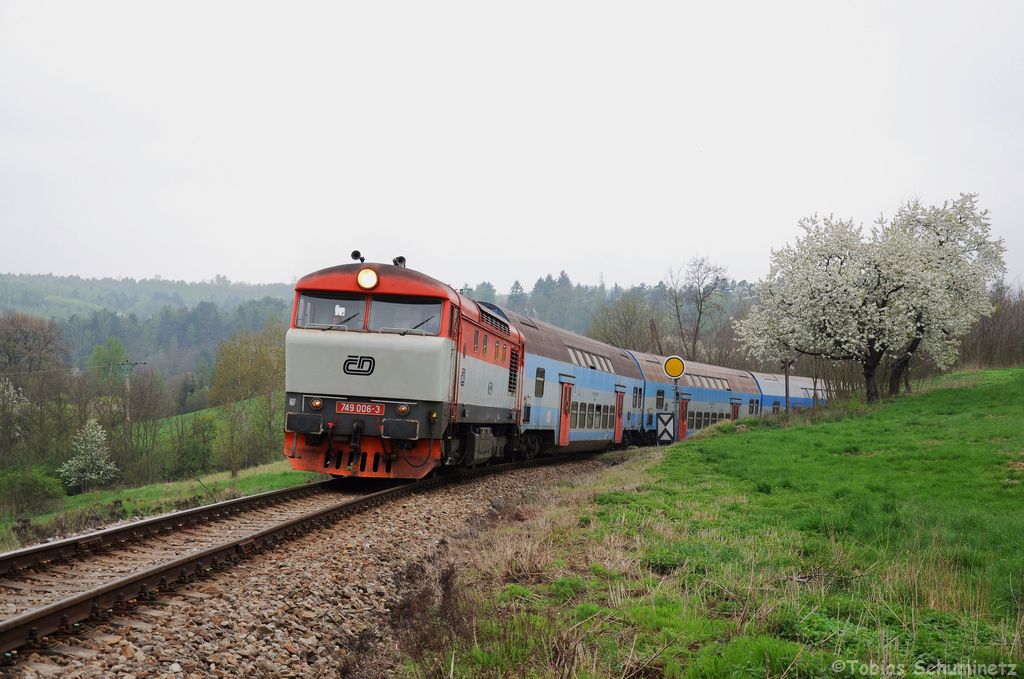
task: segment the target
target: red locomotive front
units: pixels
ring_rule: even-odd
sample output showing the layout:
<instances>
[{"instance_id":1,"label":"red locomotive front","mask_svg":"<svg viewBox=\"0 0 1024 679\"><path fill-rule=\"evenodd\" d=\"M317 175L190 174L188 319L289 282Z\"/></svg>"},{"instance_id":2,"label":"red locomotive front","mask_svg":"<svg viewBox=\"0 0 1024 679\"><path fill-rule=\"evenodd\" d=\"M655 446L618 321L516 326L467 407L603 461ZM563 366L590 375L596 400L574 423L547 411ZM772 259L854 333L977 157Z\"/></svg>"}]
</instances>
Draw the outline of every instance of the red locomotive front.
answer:
<instances>
[{"instance_id":1,"label":"red locomotive front","mask_svg":"<svg viewBox=\"0 0 1024 679\"><path fill-rule=\"evenodd\" d=\"M518 334L506 324L485 323L486 312L445 284L402 266L357 263L329 268L306 276L297 283L291 326L286 336L286 381L285 454L294 469L349 476L421 479L441 464L474 464L501 457L514 446L518 417L518 387L522 349ZM487 360L469 354L462 335L476 337L478 355L481 329Z\"/></svg>"}]
</instances>

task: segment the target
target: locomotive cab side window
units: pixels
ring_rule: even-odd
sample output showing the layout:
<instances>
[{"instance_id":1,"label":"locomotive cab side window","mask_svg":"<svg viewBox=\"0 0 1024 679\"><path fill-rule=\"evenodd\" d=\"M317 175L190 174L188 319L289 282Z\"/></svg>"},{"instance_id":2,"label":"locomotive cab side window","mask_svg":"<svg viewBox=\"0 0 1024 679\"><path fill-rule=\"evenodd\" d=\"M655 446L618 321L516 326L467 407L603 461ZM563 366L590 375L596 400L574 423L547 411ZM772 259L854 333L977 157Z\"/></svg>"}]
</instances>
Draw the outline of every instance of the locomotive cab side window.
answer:
<instances>
[{"instance_id":1,"label":"locomotive cab side window","mask_svg":"<svg viewBox=\"0 0 1024 679\"><path fill-rule=\"evenodd\" d=\"M474 329L474 334L473 349L474 353L479 353L479 347L480 333L478 329Z\"/></svg>"},{"instance_id":2,"label":"locomotive cab side window","mask_svg":"<svg viewBox=\"0 0 1024 679\"><path fill-rule=\"evenodd\" d=\"M665 394L664 390L658 390L656 393L656 408L659 410L663 410L665 401Z\"/></svg>"}]
</instances>

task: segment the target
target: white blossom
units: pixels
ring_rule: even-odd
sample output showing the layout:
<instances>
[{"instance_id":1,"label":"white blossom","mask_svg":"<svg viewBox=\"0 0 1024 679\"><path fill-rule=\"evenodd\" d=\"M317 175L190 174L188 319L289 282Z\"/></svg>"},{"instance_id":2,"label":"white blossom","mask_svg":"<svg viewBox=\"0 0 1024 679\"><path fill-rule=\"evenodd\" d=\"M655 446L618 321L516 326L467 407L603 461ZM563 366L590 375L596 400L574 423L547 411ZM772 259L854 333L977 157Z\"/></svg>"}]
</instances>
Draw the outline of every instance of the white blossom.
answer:
<instances>
[{"instance_id":1,"label":"white blossom","mask_svg":"<svg viewBox=\"0 0 1024 679\"><path fill-rule=\"evenodd\" d=\"M5 377L0 377L0 455L9 460L15 446L24 436L23 421L25 410L29 403L18 387Z\"/></svg>"},{"instance_id":2,"label":"white blossom","mask_svg":"<svg viewBox=\"0 0 1024 679\"><path fill-rule=\"evenodd\" d=\"M114 462L110 460L105 431L94 419L90 419L74 437L72 443L75 455L56 470L67 486L80 486L84 493L91 484L100 485L112 481L118 475L118 470Z\"/></svg>"},{"instance_id":3,"label":"white blossom","mask_svg":"<svg viewBox=\"0 0 1024 679\"><path fill-rule=\"evenodd\" d=\"M916 201L905 203L890 222L880 219L867 237L854 222L814 216L799 221L804 233L794 244L772 252L770 274L756 285L761 302L736 327L742 342L753 355L769 360L801 354L862 363L870 398L874 397L874 371L885 354L900 356L924 350L940 367L954 362L961 339L979 317L992 312L987 293L989 283L998 280L1004 270L1002 241L991 237L987 211L979 210L975 194L962 194L958 200L926 208Z\"/></svg>"}]
</instances>

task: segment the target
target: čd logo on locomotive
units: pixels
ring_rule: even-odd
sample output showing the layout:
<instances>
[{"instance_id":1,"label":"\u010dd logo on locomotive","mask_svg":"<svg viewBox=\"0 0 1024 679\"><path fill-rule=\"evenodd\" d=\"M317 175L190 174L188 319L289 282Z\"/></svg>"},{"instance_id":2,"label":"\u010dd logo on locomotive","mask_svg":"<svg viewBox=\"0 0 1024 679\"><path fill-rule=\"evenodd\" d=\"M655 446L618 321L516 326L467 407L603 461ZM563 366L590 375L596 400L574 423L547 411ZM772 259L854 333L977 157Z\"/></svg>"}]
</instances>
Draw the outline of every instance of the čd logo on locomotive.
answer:
<instances>
[{"instance_id":1,"label":"\u010dd logo on locomotive","mask_svg":"<svg viewBox=\"0 0 1024 679\"><path fill-rule=\"evenodd\" d=\"M367 376L373 374L375 367L375 359L371 356L349 355L343 366L343 370L345 374L359 376Z\"/></svg>"}]
</instances>

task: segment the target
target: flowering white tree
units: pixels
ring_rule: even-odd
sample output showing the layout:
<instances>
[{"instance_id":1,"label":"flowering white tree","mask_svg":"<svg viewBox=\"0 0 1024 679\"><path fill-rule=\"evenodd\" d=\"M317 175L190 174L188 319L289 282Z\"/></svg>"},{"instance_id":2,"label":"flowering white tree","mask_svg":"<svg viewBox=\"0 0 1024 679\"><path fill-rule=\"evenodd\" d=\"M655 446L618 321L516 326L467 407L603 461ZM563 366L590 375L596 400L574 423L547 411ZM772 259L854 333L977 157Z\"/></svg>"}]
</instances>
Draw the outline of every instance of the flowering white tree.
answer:
<instances>
[{"instance_id":1,"label":"flowering white tree","mask_svg":"<svg viewBox=\"0 0 1024 679\"><path fill-rule=\"evenodd\" d=\"M29 402L23 395L20 389L5 377L0 377L0 457L6 460L11 460L13 455L14 447L22 438L25 409Z\"/></svg>"},{"instance_id":2,"label":"flowering white tree","mask_svg":"<svg viewBox=\"0 0 1024 679\"><path fill-rule=\"evenodd\" d=\"M890 249L901 254L910 252L913 256L902 256L900 262L907 285L900 296L900 304L909 322L903 346L893 354L894 362L889 384L890 395L898 393L901 379L913 356L923 350L941 367L947 367L956 360L960 342L979 318L992 312L988 285L999 280L1004 272L1003 241L991 237L987 210L978 210L977 194L962 194L957 200L948 201L941 206L924 207L916 200L903 205L889 224L881 224L876 232L881 240L891 241Z\"/></svg>"},{"instance_id":3,"label":"flowering white tree","mask_svg":"<svg viewBox=\"0 0 1024 679\"><path fill-rule=\"evenodd\" d=\"M100 485L112 481L118 475L118 470L114 462L110 460L105 430L95 419L90 419L74 437L72 443L75 455L56 470L67 486L79 486L83 493L87 491L90 484Z\"/></svg>"},{"instance_id":4,"label":"flowering white tree","mask_svg":"<svg viewBox=\"0 0 1024 679\"><path fill-rule=\"evenodd\" d=\"M880 219L867 238L853 222L813 216L799 222L805 233L794 245L772 252L770 274L756 285L761 301L735 328L750 353L764 359L786 359L798 354L861 363L869 402L880 398L875 373L886 354L895 355L894 372L895 388L912 355L923 349L942 367L952 364L961 338L979 316L992 312L985 288L1003 272L1003 243L990 235L987 211L978 211L976 195L968 194L942 206L925 208L915 201L905 204L890 222Z\"/></svg>"}]
</instances>

